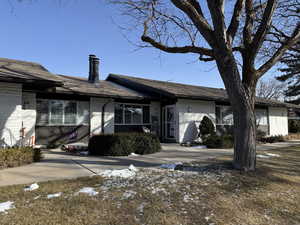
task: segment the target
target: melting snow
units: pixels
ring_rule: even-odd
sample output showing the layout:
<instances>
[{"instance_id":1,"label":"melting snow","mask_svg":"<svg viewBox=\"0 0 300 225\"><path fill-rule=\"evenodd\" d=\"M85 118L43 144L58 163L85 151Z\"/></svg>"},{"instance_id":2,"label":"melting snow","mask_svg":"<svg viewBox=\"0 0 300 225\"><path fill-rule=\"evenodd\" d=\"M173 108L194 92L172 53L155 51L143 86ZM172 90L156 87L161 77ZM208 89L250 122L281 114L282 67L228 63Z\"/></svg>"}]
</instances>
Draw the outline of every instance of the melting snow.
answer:
<instances>
[{"instance_id":1,"label":"melting snow","mask_svg":"<svg viewBox=\"0 0 300 225\"><path fill-rule=\"evenodd\" d=\"M263 154L265 155L257 155L258 158L267 158L276 157L280 157L280 155L279 154L267 153Z\"/></svg>"},{"instance_id":2,"label":"melting snow","mask_svg":"<svg viewBox=\"0 0 300 225\"><path fill-rule=\"evenodd\" d=\"M272 156L262 155L257 155L257 158L270 158Z\"/></svg>"},{"instance_id":3,"label":"melting snow","mask_svg":"<svg viewBox=\"0 0 300 225\"><path fill-rule=\"evenodd\" d=\"M271 157L280 157L280 155L279 154L267 153L265 154Z\"/></svg>"},{"instance_id":4,"label":"melting snow","mask_svg":"<svg viewBox=\"0 0 300 225\"><path fill-rule=\"evenodd\" d=\"M192 146L191 148L203 149L207 149L207 146L203 145L198 145L196 146Z\"/></svg>"},{"instance_id":5,"label":"melting snow","mask_svg":"<svg viewBox=\"0 0 300 225\"><path fill-rule=\"evenodd\" d=\"M128 169L114 170L105 170L99 173L99 175L106 177L114 177L129 178L135 176L138 170L135 166L131 164Z\"/></svg>"},{"instance_id":6,"label":"melting snow","mask_svg":"<svg viewBox=\"0 0 300 225\"><path fill-rule=\"evenodd\" d=\"M86 194L90 196L94 196L98 194L98 192L93 189L95 188L89 187L85 187L81 189L80 189L77 194L82 193Z\"/></svg>"},{"instance_id":7,"label":"melting snow","mask_svg":"<svg viewBox=\"0 0 300 225\"><path fill-rule=\"evenodd\" d=\"M174 170L175 169L177 165L182 165L182 163L180 162L172 164L163 164L159 167L165 169L169 169Z\"/></svg>"},{"instance_id":8,"label":"melting snow","mask_svg":"<svg viewBox=\"0 0 300 225\"><path fill-rule=\"evenodd\" d=\"M39 185L36 183L34 183L30 185L25 187L24 190L25 191L31 191L35 190L39 188Z\"/></svg>"},{"instance_id":9,"label":"melting snow","mask_svg":"<svg viewBox=\"0 0 300 225\"><path fill-rule=\"evenodd\" d=\"M52 194L48 194L47 197L48 199L60 197L62 193L63 192L59 192L59 193Z\"/></svg>"},{"instance_id":10,"label":"melting snow","mask_svg":"<svg viewBox=\"0 0 300 225\"><path fill-rule=\"evenodd\" d=\"M133 153L129 154L132 156L139 156L139 154Z\"/></svg>"},{"instance_id":11,"label":"melting snow","mask_svg":"<svg viewBox=\"0 0 300 225\"><path fill-rule=\"evenodd\" d=\"M137 193L137 192L130 190L129 190L125 191L125 193L123 195L123 199L128 199L134 197Z\"/></svg>"},{"instance_id":12,"label":"melting snow","mask_svg":"<svg viewBox=\"0 0 300 225\"><path fill-rule=\"evenodd\" d=\"M15 208L13 204L14 204L14 202L8 201L6 202L0 203L0 212L2 212L6 213L6 211L10 209Z\"/></svg>"}]
</instances>

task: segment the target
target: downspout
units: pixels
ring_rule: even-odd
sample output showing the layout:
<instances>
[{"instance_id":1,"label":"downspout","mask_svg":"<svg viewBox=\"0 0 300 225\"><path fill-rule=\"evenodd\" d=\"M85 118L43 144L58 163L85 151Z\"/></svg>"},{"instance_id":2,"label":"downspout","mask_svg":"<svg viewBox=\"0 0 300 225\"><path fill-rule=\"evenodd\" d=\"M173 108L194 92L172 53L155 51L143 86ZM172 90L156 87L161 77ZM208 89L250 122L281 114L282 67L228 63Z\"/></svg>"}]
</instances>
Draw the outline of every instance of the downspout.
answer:
<instances>
[{"instance_id":1,"label":"downspout","mask_svg":"<svg viewBox=\"0 0 300 225\"><path fill-rule=\"evenodd\" d=\"M106 106L110 103L114 101L113 99L109 99L106 103L104 103L102 107L101 122L101 133L104 134L105 130L105 125L104 127L105 119L105 112Z\"/></svg>"}]
</instances>

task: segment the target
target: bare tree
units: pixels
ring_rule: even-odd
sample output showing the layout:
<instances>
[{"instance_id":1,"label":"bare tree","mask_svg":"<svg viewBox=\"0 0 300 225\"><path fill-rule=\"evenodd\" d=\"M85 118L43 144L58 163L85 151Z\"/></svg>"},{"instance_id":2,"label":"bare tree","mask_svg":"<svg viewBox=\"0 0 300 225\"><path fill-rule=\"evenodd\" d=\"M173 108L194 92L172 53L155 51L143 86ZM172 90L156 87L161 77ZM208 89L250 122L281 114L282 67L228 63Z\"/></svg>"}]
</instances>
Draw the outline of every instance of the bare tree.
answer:
<instances>
[{"instance_id":1,"label":"bare tree","mask_svg":"<svg viewBox=\"0 0 300 225\"><path fill-rule=\"evenodd\" d=\"M277 80L273 78L266 80L262 79L258 81L256 92L256 96L259 97L271 100L284 100L286 87L286 84Z\"/></svg>"},{"instance_id":2,"label":"bare tree","mask_svg":"<svg viewBox=\"0 0 300 225\"><path fill-rule=\"evenodd\" d=\"M300 37L299 8L299 0L236 0L232 1L218 0L208 0L204 1L192 0L112 0L114 4L119 4L122 14L129 18L128 22L133 23L131 28L139 30L141 34L141 39L144 47L153 47L168 53L193 53L198 55L200 61L215 61L221 77L224 83L234 114L235 141L234 148L234 168L246 171L253 171L256 167L256 126L254 110L256 88L257 82L281 57L287 49L294 45Z\"/></svg>"}]
</instances>

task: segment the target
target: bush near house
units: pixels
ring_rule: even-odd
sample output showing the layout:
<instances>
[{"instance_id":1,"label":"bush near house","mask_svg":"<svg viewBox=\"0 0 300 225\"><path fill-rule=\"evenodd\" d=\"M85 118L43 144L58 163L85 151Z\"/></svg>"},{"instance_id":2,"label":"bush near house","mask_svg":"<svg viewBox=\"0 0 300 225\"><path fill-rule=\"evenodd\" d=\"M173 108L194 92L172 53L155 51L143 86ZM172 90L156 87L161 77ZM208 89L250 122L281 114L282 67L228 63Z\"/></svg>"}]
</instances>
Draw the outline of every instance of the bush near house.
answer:
<instances>
[{"instance_id":1,"label":"bush near house","mask_svg":"<svg viewBox=\"0 0 300 225\"><path fill-rule=\"evenodd\" d=\"M269 143L282 142L286 141L286 137L282 135L276 135L274 136L268 136L260 138L260 140L259 141L263 143Z\"/></svg>"},{"instance_id":2,"label":"bush near house","mask_svg":"<svg viewBox=\"0 0 300 225\"><path fill-rule=\"evenodd\" d=\"M219 136L214 134L207 137L203 140L203 144L207 146L207 148L232 148L234 145L234 140L232 135L227 135Z\"/></svg>"},{"instance_id":3,"label":"bush near house","mask_svg":"<svg viewBox=\"0 0 300 225\"><path fill-rule=\"evenodd\" d=\"M205 138L207 136L216 134L215 133L215 127L212 121L206 116L204 116L200 123L199 128L200 131L198 136L202 138Z\"/></svg>"},{"instance_id":4,"label":"bush near house","mask_svg":"<svg viewBox=\"0 0 300 225\"><path fill-rule=\"evenodd\" d=\"M41 160L42 156L40 149L34 149L30 147L19 147L21 148L13 147L15 148L10 148L0 149L0 169L15 167L23 165L33 163L31 162L36 162Z\"/></svg>"},{"instance_id":5,"label":"bush near house","mask_svg":"<svg viewBox=\"0 0 300 225\"><path fill-rule=\"evenodd\" d=\"M300 121L298 120L288 120L288 131L291 133L299 133L300 131Z\"/></svg>"},{"instance_id":6,"label":"bush near house","mask_svg":"<svg viewBox=\"0 0 300 225\"><path fill-rule=\"evenodd\" d=\"M161 150L160 140L155 135L147 133L118 133L116 134L106 134L96 135L90 138L88 147L90 155L111 156L126 156L132 153L141 154L149 154L157 152Z\"/></svg>"}]
</instances>

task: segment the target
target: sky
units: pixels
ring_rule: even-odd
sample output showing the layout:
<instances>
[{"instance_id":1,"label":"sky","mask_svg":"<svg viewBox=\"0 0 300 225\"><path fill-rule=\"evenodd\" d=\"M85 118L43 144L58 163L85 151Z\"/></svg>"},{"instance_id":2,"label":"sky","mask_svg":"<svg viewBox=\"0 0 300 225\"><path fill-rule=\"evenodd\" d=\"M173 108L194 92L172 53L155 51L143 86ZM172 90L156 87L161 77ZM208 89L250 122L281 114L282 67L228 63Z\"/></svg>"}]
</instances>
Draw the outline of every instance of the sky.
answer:
<instances>
[{"instance_id":1,"label":"sky","mask_svg":"<svg viewBox=\"0 0 300 225\"><path fill-rule=\"evenodd\" d=\"M105 0L24 0L20 4L19 0L0 0L0 23L2 30L0 37L0 57L37 62L43 65L52 73L88 77L88 54L96 54L100 59L100 73L101 79L105 79L109 73L129 75L153 79L205 86L223 88L224 86L214 63L199 62L196 55L176 54L168 54L152 48L137 49L124 36L124 32L116 25L123 19L115 6L107 4ZM140 33L129 34L139 40Z\"/></svg>"}]
</instances>

